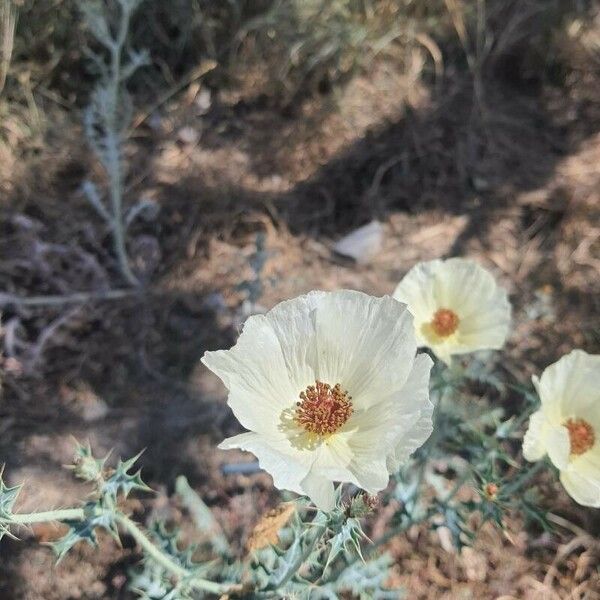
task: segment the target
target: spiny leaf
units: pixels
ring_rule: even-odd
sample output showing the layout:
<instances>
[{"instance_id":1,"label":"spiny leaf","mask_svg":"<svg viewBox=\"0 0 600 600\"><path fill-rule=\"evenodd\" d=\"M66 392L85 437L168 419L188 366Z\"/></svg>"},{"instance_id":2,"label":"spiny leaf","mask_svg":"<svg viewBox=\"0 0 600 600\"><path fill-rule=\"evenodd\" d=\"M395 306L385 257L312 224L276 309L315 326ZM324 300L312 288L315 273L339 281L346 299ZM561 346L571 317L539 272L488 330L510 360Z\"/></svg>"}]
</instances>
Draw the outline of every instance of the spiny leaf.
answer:
<instances>
[{"instance_id":1,"label":"spiny leaf","mask_svg":"<svg viewBox=\"0 0 600 600\"><path fill-rule=\"evenodd\" d=\"M119 540L118 532L111 513L106 513L96 514L97 503L88 503L84 509L86 518L80 521L65 521L65 524L69 526L69 531L59 540L50 544L57 556L57 563L61 561L68 552L79 542L84 541L93 547L97 547L97 529L105 529L115 540Z\"/></svg>"},{"instance_id":2,"label":"spiny leaf","mask_svg":"<svg viewBox=\"0 0 600 600\"><path fill-rule=\"evenodd\" d=\"M334 582L329 583L326 587L338 593L350 592L364 600L371 599L399 599L403 595L400 589L391 589L384 587L389 575L389 569L394 561L388 553L367 562L356 562L347 567Z\"/></svg>"},{"instance_id":3,"label":"spiny leaf","mask_svg":"<svg viewBox=\"0 0 600 600\"><path fill-rule=\"evenodd\" d=\"M102 496L108 497L115 502L120 493L125 499L133 490L148 491L153 491L143 481L141 477L141 469L133 473L130 472L136 462L142 454L142 452L124 462L120 458L117 466L110 476L106 478L101 487Z\"/></svg>"},{"instance_id":4,"label":"spiny leaf","mask_svg":"<svg viewBox=\"0 0 600 600\"><path fill-rule=\"evenodd\" d=\"M6 535L15 539L15 536L9 531L8 524L11 520L13 508L22 487L22 485L18 485L13 487L8 487L5 483L3 478L4 464L0 469L0 541Z\"/></svg>"},{"instance_id":5,"label":"spiny leaf","mask_svg":"<svg viewBox=\"0 0 600 600\"><path fill-rule=\"evenodd\" d=\"M324 570L326 570L333 561L344 551L349 553L349 545L364 562L360 546L361 540L366 538L358 519L350 518L342 526L340 530L329 542L330 548L329 555L326 562Z\"/></svg>"}]
</instances>

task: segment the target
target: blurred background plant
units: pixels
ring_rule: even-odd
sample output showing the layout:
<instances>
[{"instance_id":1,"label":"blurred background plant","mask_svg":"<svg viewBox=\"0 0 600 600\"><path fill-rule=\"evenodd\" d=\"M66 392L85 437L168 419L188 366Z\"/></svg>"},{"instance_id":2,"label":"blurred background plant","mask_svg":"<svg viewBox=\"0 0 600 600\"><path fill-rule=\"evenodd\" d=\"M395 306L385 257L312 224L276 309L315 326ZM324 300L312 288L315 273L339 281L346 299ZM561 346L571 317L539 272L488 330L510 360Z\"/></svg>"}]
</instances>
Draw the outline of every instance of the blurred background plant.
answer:
<instances>
[{"instance_id":1,"label":"blurred background plant","mask_svg":"<svg viewBox=\"0 0 600 600\"><path fill-rule=\"evenodd\" d=\"M91 180L84 180L83 187L85 196L110 229L120 270L127 283L134 286L140 285L129 264L126 237L128 227L141 212L153 207L148 202L140 201L125 211L123 205L123 196L126 173L123 163L123 149L133 112L132 102L126 88L127 82L139 68L149 62L147 53L126 48L132 16L142 0L118 0L119 11L116 23L110 23L110 13L99 4L83 2L82 9L88 29L102 48L98 53L88 49L88 57L98 74L98 82L92 91L90 103L85 111L84 120L86 135L96 155L102 164L108 177L108 203L102 198L97 186Z\"/></svg>"},{"instance_id":2,"label":"blurred background plant","mask_svg":"<svg viewBox=\"0 0 600 600\"><path fill-rule=\"evenodd\" d=\"M4 88L7 74L11 61L14 43L14 38L18 12L15 4L10 0L4 0L0 8L0 19L2 31L2 42L0 68L0 95Z\"/></svg>"},{"instance_id":3,"label":"blurred background plant","mask_svg":"<svg viewBox=\"0 0 600 600\"><path fill-rule=\"evenodd\" d=\"M208 79L212 86L239 84L239 78L249 79L249 69L256 74L255 91L289 104L298 96L327 92L383 53L406 65L413 47L424 47L431 63L425 66L425 75L440 74L445 60L452 65L460 55L477 77L515 66L520 59L531 77L545 77L553 70L558 72L565 57L564 46L575 40L592 51L596 45L590 24L584 24L577 15L584 16L589 8L584 1L574 7L571 2L529 0L525 2L433 0L427 2L378 0L317 0L284 2L277 0L214 2L199 0L176 0L168 4L145 0L142 18L132 20L127 42L132 48L147 48L152 58L152 67L136 74L132 88L142 98L151 99L157 91L177 84L204 59L218 63ZM86 24L74 0L54 0L41 4L26 1L3 0L3 67L6 72L12 54L10 96L14 101L23 95L22 80L25 76L34 90L63 104L84 105L94 83L86 66ZM116 2L110 12L119 13ZM21 14L15 34L16 15ZM102 3L88 3L97 9Z\"/></svg>"}]
</instances>

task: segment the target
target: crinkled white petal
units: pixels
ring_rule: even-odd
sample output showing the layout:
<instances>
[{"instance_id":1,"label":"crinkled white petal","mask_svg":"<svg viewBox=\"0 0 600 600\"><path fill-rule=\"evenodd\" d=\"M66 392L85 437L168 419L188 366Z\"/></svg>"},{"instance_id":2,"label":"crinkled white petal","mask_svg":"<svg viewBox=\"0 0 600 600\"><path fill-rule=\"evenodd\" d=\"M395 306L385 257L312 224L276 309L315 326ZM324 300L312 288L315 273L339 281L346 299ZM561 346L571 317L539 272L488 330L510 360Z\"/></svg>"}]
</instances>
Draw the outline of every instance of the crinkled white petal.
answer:
<instances>
[{"instance_id":1,"label":"crinkled white petal","mask_svg":"<svg viewBox=\"0 0 600 600\"><path fill-rule=\"evenodd\" d=\"M525 458L529 461L536 461L542 459L547 453L553 463L558 469L565 469L569 463L570 451L570 441L568 431L563 425L556 425L548 421L543 409L539 410L530 417L529 426L524 438L522 450Z\"/></svg>"},{"instance_id":2,"label":"crinkled white petal","mask_svg":"<svg viewBox=\"0 0 600 600\"><path fill-rule=\"evenodd\" d=\"M568 494L578 503L585 506L596 507L600 507L600 480L592 478L574 470L561 471L560 480Z\"/></svg>"},{"instance_id":3,"label":"crinkled white petal","mask_svg":"<svg viewBox=\"0 0 600 600\"><path fill-rule=\"evenodd\" d=\"M314 459L310 455L298 453L294 457L283 439L268 438L253 432L247 432L225 439L218 447L222 449L232 449L237 448L254 453L261 468L271 474L275 486L280 489L286 489L300 494L304 493L302 482L309 473Z\"/></svg>"},{"instance_id":4,"label":"crinkled white petal","mask_svg":"<svg viewBox=\"0 0 600 600\"><path fill-rule=\"evenodd\" d=\"M549 419L558 424L571 417L584 418L600 433L600 355L591 355L579 350L574 350L546 368L539 380L534 380L546 415Z\"/></svg>"},{"instance_id":5,"label":"crinkled white petal","mask_svg":"<svg viewBox=\"0 0 600 600\"><path fill-rule=\"evenodd\" d=\"M249 317L237 342L232 349L205 353L201 361L219 377L229 391L228 402L236 417L245 428L258 432L269 433L278 427L280 414L297 396L297 390L292 386L279 341L265 317L261 315Z\"/></svg>"},{"instance_id":6,"label":"crinkled white petal","mask_svg":"<svg viewBox=\"0 0 600 600\"><path fill-rule=\"evenodd\" d=\"M396 399L398 403L411 403L416 409L417 417L411 425L403 430L400 438L388 458L388 469L394 474L408 459L412 453L425 443L433 431L433 405L429 398L429 381L430 371L433 363L430 357L424 354L420 354L416 358L412 371L406 384Z\"/></svg>"},{"instance_id":7,"label":"crinkled white petal","mask_svg":"<svg viewBox=\"0 0 600 600\"><path fill-rule=\"evenodd\" d=\"M461 258L451 258L443 262L442 266L438 269L435 280L435 296L438 306L456 309L463 323L468 323L471 318L478 317L484 323L490 323L484 317L487 310L491 309L500 313L504 311L510 312L510 307L505 290L498 287L494 278L490 273L473 260ZM503 314L498 316L507 317Z\"/></svg>"},{"instance_id":8,"label":"crinkled white petal","mask_svg":"<svg viewBox=\"0 0 600 600\"><path fill-rule=\"evenodd\" d=\"M412 268L398 285L394 293L395 298L408 304L410 310L415 316L415 331L419 344L430 347L442 361L449 362L452 355L487 349L498 349L502 347L509 333L511 317L511 308L506 291L497 285L492 275L474 261L460 258L453 258L444 261L436 260L419 264ZM446 337L437 336L429 326L438 309L452 310L459 318L459 324L456 332Z\"/></svg>"},{"instance_id":9,"label":"crinkled white petal","mask_svg":"<svg viewBox=\"0 0 600 600\"><path fill-rule=\"evenodd\" d=\"M372 494L385 488L389 480L390 467L403 463L411 453L424 443L431 433L433 406L429 399L428 391L429 375L432 363L427 355L418 355L406 384L400 391L394 392L382 401L354 414L340 431L330 437L319 449L313 469L335 480L351 482Z\"/></svg>"},{"instance_id":10,"label":"crinkled white petal","mask_svg":"<svg viewBox=\"0 0 600 600\"><path fill-rule=\"evenodd\" d=\"M318 378L323 381L342 383L344 388L350 391L355 405L360 408L370 406L378 401L392 389L399 389L406 382L416 351L416 343L413 329L412 316L405 306L389 296L377 298L356 291L343 291L328 294L319 299L316 312L318 362L316 366Z\"/></svg>"},{"instance_id":11,"label":"crinkled white petal","mask_svg":"<svg viewBox=\"0 0 600 600\"><path fill-rule=\"evenodd\" d=\"M461 323L458 329L458 342L460 346L460 353L472 352L483 349L497 350L503 347L508 336L510 328L511 319L510 305L501 301L482 308L483 313L474 313L461 319Z\"/></svg>"},{"instance_id":12,"label":"crinkled white petal","mask_svg":"<svg viewBox=\"0 0 600 600\"><path fill-rule=\"evenodd\" d=\"M352 483L373 494L386 487L390 476L385 467L385 461L370 450L364 449L355 445L348 434L338 433L333 435L325 442L321 444L316 452L316 459L312 469L317 473L331 480Z\"/></svg>"},{"instance_id":13,"label":"crinkled white petal","mask_svg":"<svg viewBox=\"0 0 600 600\"><path fill-rule=\"evenodd\" d=\"M555 466L559 469L565 469L569 463L570 449L570 445L569 434L567 428L563 426L559 426L547 425L545 435L548 455Z\"/></svg>"},{"instance_id":14,"label":"crinkled white petal","mask_svg":"<svg viewBox=\"0 0 600 600\"><path fill-rule=\"evenodd\" d=\"M325 477L315 472L310 472L301 483L302 493L310 498L319 509L326 512L333 510L335 506L335 492L333 482Z\"/></svg>"},{"instance_id":15,"label":"crinkled white petal","mask_svg":"<svg viewBox=\"0 0 600 600\"><path fill-rule=\"evenodd\" d=\"M542 410L538 410L530 417L528 429L524 436L522 449L525 459L532 462L542 459L547 453L547 448L545 434L545 430L547 425L545 416Z\"/></svg>"},{"instance_id":16,"label":"crinkled white petal","mask_svg":"<svg viewBox=\"0 0 600 600\"><path fill-rule=\"evenodd\" d=\"M226 439L219 445L219 449L232 449L237 448L251 452L255 455L259 462L260 467L272 476L275 487L295 492L299 494L309 496L318 508L325 511L333 509L334 503L334 488L332 480L327 478L312 467L318 455L312 453L290 452L287 441L282 438L265 438L256 433L248 432Z\"/></svg>"},{"instance_id":17,"label":"crinkled white petal","mask_svg":"<svg viewBox=\"0 0 600 600\"><path fill-rule=\"evenodd\" d=\"M431 430L431 404L428 397L428 378L431 362L427 356L419 356L415 363L416 343L411 316L406 306L389 297L374 298L360 292L340 291L330 293L316 292L281 304L265 315L249 318L236 345L230 351L206 352L203 362L220 377L229 391L228 402L237 418L250 432L225 440L221 448L239 448L253 452L263 468L272 475L276 487L306 494L322 509L329 510L334 500L334 481L351 482L373 494L387 486L389 478L388 458L402 459L424 442ZM338 431L327 437L315 439L293 421L293 413L300 392L317 379L331 385L338 383L351 394L354 411L347 423Z\"/></svg>"},{"instance_id":18,"label":"crinkled white petal","mask_svg":"<svg viewBox=\"0 0 600 600\"><path fill-rule=\"evenodd\" d=\"M560 471L560 480L568 494L581 505L600 507L600 356L588 354L580 350L575 350L545 369L540 378L534 377L533 381L541 400L540 409L531 417L529 427L523 442L523 455L529 460L539 460L546 452L553 463ZM596 440L592 447L581 454L575 455L571 454L569 431L565 425L569 419L582 419L593 428Z\"/></svg>"},{"instance_id":19,"label":"crinkled white petal","mask_svg":"<svg viewBox=\"0 0 600 600\"><path fill-rule=\"evenodd\" d=\"M566 469L561 472L561 480L567 492L579 503L586 506L600 507L600 443L597 442L592 449L578 457L574 458Z\"/></svg>"},{"instance_id":20,"label":"crinkled white petal","mask_svg":"<svg viewBox=\"0 0 600 600\"><path fill-rule=\"evenodd\" d=\"M596 442L596 444L587 452L573 462L574 466L585 475L598 482L600 482L600 443Z\"/></svg>"},{"instance_id":21,"label":"crinkled white petal","mask_svg":"<svg viewBox=\"0 0 600 600\"><path fill-rule=\"evenodd\" d=\"M300 297L280 303L266 314L265 318L275 333L281 349L288 374L297 397L298 392L313 384L317 378L316 366L318 362L316 339L316 310L321 300L326 296L325 292L315 291Z\"/></svg>"},{"instance_id":22,"label":"crinkled white petal","mask_svg":"<svg viewBox=\"0 0 600 600\"><path fill-rule=\"evenodd\" d=\"M415 318L416 333L420 343L425 341L421 335L419 325L429 321L439 307L435 294L435 276L443 266L443 260L436 259L432 261L419 263L410 269L395 289L393 297L408 305L409 309Z\"/></svg>"}]
</instances>

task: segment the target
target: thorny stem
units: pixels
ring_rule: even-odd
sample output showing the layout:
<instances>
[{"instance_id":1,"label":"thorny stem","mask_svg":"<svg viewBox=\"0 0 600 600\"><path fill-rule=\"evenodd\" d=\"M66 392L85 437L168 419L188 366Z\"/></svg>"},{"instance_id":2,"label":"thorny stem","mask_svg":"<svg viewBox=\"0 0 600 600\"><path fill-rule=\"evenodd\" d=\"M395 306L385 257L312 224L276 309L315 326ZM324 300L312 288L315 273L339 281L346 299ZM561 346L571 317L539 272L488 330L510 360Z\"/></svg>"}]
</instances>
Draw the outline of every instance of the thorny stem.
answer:
<instances>
[{"instance_id":1,"label":"thorny stem","mask_svg":"<svg viewBox=\"0 0 600 600\"><path fill-rule=\"evenodd\" d=\"M371 556L382 546L398 535L407 531L410 527L427 521L438 512L436 509L445 507L452 497L448 496L442 504L423 513L420 517L416 518L411 515L406 521L390 530L384 535L379 538L366 548L363 554L365 559ZM348 561L343 567L332 579L337 579L343 573L359 560L364 559L356 554L353 559Z\"/></svg>"},{"instance_id":2,"label":"thorny stem","mask_svg":"<svg viewBox=\"0 0 600 600\"><path fill-rule=\"evenodd\" d=\"M153 543L143 531L138 524L121 512L99 508L94 510L93 516L100 516L104 514L113 518L115 523L124 531L131 535L142 550L145 556L149 557L178 579L185 579L188 584L195 589L205 591L212 594L229 594L238 592L242 589L241 585L232 583L224 584L213 582L197 576L191 571L180 565ZM57 510L32 513L13 514L8 518L0 518L0 526L20 525L25 526L37 523L48 522L84 521L89 517L84 508L70 508ZM305 549L289 567L282 576L274 590L266 590L260 593L260 597L271 597L293 577L302 566L326 531L326 525L319 525L310 531L311 536Z\"/></svg>"},{"instance_id":3,"label":"thorny stem","mask_svg":"<svg viewBox=\"0 0 600 600\"><path fill-rule=\"evenodd\" d=\"M445 498L435 506L424 512L418 517L410 515L406 521L391 529L384 535L383 535L366 548L363 554L365 559L372 556L376 550L398 535L407 531L410 527L427 521L437 514L443 511L450 503L468 477L467 473L457 481L455 485ZM353 559L348 561L340 571L332 579L336 579L356 562L364 558L355 554Z\"/></svg>"},{"instance_id":4,"label":"thorny stem","mask_svg":"<svg viewBox=\"0 0 600 600\"><path fill-rule=\"evenodd\" d=\"M121 17L118 34L111 47L111 74L109 90L110 99L109 106L109 111L106 117L106 130L105 139L108 160L107 169L110 180L110 194L112 213L112 226L114 246L121 272L129 284L136 287L140 283L131 270L127 255L123 222L122 201L121 141L120 137L117 112L120 99L122 51L126 40L131 13L127 3L121 3Z\"/></svg>"},{"instance_id":5,"label":"thorny stem","mask_svg":"<svg viewBox=\"0 0 600 600\"><path fill-rule=\"evenodd\" d=\"M398 535L408 530L411 526L422 523L427 521L437 514L442 512L450 503L463 485L469 477L470 473L466 472L458 479L449 493L437 504L426 511L418 517L410 515L406 521L392 529L378 539L365 550L365 556L370 556L379 548ZM435 403L434 413L433 417L435 425L433 432L427 443L428 447L433 447L438 443L444 412L442 407L445 394L454 384L463 380L464 378L460 372L450 382L442 380L432 387L430 391L439 391L437 403ZM417 490L421 485L424 475L426 461L423 461L419 467ZM344 571L360 558L359 557L357 556L343 568Z\"/></svg>"},{"instance_id":6,"label":"thorny stem","mask_svg":"<svg viewBox=\"0 0 600 600\"><path fill-rule=\"evenodd\" d=\"M326 530L326 525L319 525L314 529L312 538L307 545L303 552L299 555L297 559L291 563L288 569L279 582L278 588L282 588L298 571L311 554L316 544L322 537Z\"/></svg>"},{"instance_id":7,"label":"thorny stem","mask_svg":"<svg viewBox=\"0 0 600 600\"><path fill-rule=\"evenodd\" d=\"M122 513L115 513L114 517L117 523L133 537L146 554L167 570L180 578L189 578L189 584L196 589L203 590L215 594L224 594L234 591L238 586L235 584L219 584L196 576L191 572L175 562L171 557L165 554L146 537L137 524Z\"/></svg>"},{"instance_id":8,"label":"thorny stem","mask_svg":"<svg viewBox=\"0 0 600 600\"><path fill-rule=\"evenodd\" d=\"M99 516L105 514L112 517L121 528L132 536L147 556L151 558L176 577L180 579L187 579L187 583L194 588L214 594L224 594L233 592L240 587L236 584L221 584L198 577L194 573L175 562L171 557L164 553L155 545L151 541L135 522L121 512L115 512L104 509L96 509L93 516ZM84 508L73 508L31 513L12 514L9 518L0 518L0 526L20 525L24 526L44 522L57 522L84 521L89 517Z\"/></svg>"},{"instance_id":9,"label":"thorny stem","mask_svg":"<svg viewBox=\"0 0 600 600\"><path fill-rule=\"evenodd\" d=\"M72 509L67 509L30 513L13 514L9 519L0 519L0 524L9 524L28 525L37 523L57 521L80 521L85 519L84 508L74 508Z\"/></svg>"},{"instance_id":10,"label":"thorny stem","mask_svg":"<svg viewBox=\"0 0 600 600\"><path fill-rule=\"evenodd\" d=\"M436 514L442 512L450 503L470 476L470 472L466 472L458 479L452 489L442 501L435 506L424 512L422 516L415 518L411 515L405 522L389 531L366 549L365 553L367 556L372 555L375 550L383 545L396 536L404 532L413 525L427 521ZM505 493L515 493L520 489L546 466L545 461L540 460L531 468L514 481L512 485L506 486Z\"/></svg>"},{"instance_id":11,"label":"thorny stem","mask_svg":"<svg viewBox=\"0 0 600 600\"><path fill-rule=\"evenodd\" d=\"M370 546L366 550L365 554L370 555L377 549L399 534L404 532L413 525L427 521L431 518L445 509L450 503L454 497L468 478L468 474L465 474L458 480L452 489L442 501L423 513L423 515L417 518L410 516L407 521L394 528L377 540Z\"/></svg>"}]
</instances>

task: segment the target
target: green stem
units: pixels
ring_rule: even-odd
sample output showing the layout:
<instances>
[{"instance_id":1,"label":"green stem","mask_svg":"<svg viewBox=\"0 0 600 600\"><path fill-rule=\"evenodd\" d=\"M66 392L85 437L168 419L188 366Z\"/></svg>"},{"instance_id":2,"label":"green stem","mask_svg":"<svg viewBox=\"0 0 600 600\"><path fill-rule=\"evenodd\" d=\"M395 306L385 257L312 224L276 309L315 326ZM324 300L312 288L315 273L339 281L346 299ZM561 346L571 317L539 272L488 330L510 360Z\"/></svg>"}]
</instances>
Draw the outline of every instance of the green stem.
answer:
<instances>
[{"instance_id":1,"label":"green stem","mask_svg":"<svg viewBox=\"0 0 600 600\"><path fill-rule=\"evenodd\" d=\"M322 537L326 530L326 525L317 525L312 532L312 536L304 550L289 566L287 570L275 587L279 589L283 588L298 571L311 554L316 544Z\"/></svg>"},{"instance_id":2,"label":"green stem","mask_svg":"<svg viewBox=\"0 0 600 600\"><path fill-rule=\"evenodd\" d=\"M80 508L75 508L71 509L66 509L33 513L24 513L11 515L10 519L0 519L0 524L10 524L27 525L44 522L61 521L80 521L85 519L84 509Z\"/></svg>"},{"instance_id":3,"label":"green stem","mask_svg":"<svg viewBox=\"0 0 600 600\"><path fill-rule=\"evenodd\" d=\"M144 553L176 577L180 579L188 579L189 585L198 590L202 590L214 594L228 594L240 588L237 584L220 584L196 576L189 570L176 563L168 554L162 552L146 535L137 524L124 514L100 508L95 510L95 517L104 514L112 517L119 527L133 537ZM20 525L24 526L44 522L57 522L84 521L88 516L84 508L72 508L43 512L14 514L7 518L0 518L0 526Z\"/></svg>"},{"instance_id":4,"label":"green stem","mask_svg":"<svg viewBox=\"0 0 600 600\"><path fill-rule=\"evenodd\" d=\"M143 551L155 561L172 574L180 578L190 578L189 582L191 586L199 590L203 590L215 594L225 594L232 591L238 586L230 584L220 584L195 576L188 570L177 563L169 556L165 554L146 537L137 524L122 513L116 513L114 516L116 522L134 538Z\"/></svg>"}]
</instances>

